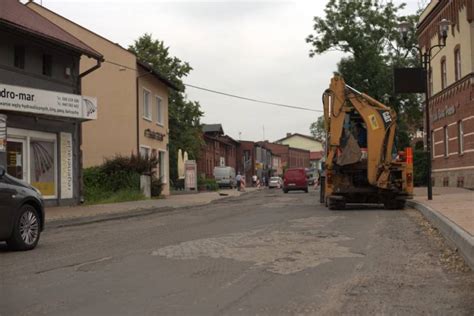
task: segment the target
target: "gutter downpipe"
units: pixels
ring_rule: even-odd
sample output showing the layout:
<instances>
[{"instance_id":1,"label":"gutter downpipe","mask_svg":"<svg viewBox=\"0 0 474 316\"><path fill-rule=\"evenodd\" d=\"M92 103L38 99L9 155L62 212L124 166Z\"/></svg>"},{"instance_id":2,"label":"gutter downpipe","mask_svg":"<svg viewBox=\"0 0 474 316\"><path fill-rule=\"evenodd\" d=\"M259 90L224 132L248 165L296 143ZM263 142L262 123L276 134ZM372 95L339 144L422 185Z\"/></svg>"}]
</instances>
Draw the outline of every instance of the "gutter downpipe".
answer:
<instances>
[{"instance_id":1,"label":"gutter downpipe","mask_svg":"<svg viewBox=\"0 0 474 316\"><path fill-rule=\"evenodd\" d=\"M79 78L82 78L94 71L101 67L101 62L102 64L103 59L97 59L97 64L84 72L80 74L79 73Z\"/></svg>"},{"instance_id":2,"label":"gutter downpipe","mask_svg":"<svg viewBox=\"0 0 474 316\"><path fill-rule=\"evenodd\" d=\"M81 167L78 172L79 182L79 203L84 203L84 197L83 170L83 154L81 149L82 145L82 121L78 126L78 132L79 154L80 167ZM100 59L96 59L97 63L97 64L79 75L79 89L78 93L82 95L82 78L86 76L101 67L102 60L103 61L104 61L103 57Z\"/></svg>"}]
</instances>

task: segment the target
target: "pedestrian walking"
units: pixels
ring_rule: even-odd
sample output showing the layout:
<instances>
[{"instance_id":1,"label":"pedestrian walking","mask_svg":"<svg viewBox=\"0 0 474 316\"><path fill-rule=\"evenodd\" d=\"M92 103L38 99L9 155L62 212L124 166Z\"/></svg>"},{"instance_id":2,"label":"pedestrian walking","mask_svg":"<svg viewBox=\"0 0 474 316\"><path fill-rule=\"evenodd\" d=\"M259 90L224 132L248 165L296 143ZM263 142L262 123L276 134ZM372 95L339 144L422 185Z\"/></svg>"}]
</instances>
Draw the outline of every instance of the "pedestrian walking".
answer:
<instances>
[{"instance_id":1,"label":"pedestrian walking","mask_svg":"<svg viewBox=\"0 0 474 316\"><path fill-rule=\"evenodd\" d=\"M237 190L240 191L241 189L242 176L241 175L239 171L238 173L235 179L236 179L237 185Z\"/></svg>"},{"instance_id":2,"label":"pedestrian walking","mask_svg":"<svg viewBox=\"0 0 474 316\"><path fill-rule=\"evenodd\" d=\"M254 188L257 184L257 177L258 176L254 175L252 177L252 185Z\"/></svg>"}]
</instances>

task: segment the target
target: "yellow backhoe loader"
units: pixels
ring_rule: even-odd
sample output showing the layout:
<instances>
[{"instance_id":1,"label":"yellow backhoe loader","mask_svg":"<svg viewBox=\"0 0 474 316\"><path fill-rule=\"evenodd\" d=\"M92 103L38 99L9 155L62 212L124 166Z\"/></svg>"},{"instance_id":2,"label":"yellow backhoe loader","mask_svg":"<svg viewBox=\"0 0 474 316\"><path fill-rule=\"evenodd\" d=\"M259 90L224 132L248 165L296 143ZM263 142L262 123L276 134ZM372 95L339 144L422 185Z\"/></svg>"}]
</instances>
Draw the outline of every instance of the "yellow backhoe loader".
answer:
<instances>
[{"instance_id":1,"label":"yellow backhoe loader","mask_svg":"<svg viewBox=\"0 0 474 316\"><path fill-rule=\"evenodd\" d=\"M383 203L386 209L404 209L406 200L412 198L413 190L413 154L411 148L407 148L403 151L396 151L395 146L395 137L397 125L397 117L395 111L369 96L356 90L345 83L341 76L335 75L331 80L330 86L323 95L325 131L327 136L324 174L321 186L321 201L330 209L344 209L347 203Z\"/></svg>"}]
</instances>

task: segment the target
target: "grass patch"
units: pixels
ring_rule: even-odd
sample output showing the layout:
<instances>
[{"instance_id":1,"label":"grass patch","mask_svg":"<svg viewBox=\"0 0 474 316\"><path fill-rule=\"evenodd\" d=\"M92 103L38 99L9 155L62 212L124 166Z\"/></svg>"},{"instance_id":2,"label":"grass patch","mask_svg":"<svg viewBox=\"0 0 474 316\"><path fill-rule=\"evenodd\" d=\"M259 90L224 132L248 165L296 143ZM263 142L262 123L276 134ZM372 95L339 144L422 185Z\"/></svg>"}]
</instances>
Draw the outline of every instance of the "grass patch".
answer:
<instances>
[{"instance_id":1,"label":"grass patch","mask_svg":"<svg viewBox=\"0 0 474 316\"><path fill-rule=\"evenodd\" d=\"M95 192L89 192L89 193L85 202L84 205L106 204L111 203L117 203L129 201L134 201L145 200L146 198L140 190L128 189L122 189L124 190L119 190L115 192L107 192L99 190Z\"/></svg>"}]
</instances>

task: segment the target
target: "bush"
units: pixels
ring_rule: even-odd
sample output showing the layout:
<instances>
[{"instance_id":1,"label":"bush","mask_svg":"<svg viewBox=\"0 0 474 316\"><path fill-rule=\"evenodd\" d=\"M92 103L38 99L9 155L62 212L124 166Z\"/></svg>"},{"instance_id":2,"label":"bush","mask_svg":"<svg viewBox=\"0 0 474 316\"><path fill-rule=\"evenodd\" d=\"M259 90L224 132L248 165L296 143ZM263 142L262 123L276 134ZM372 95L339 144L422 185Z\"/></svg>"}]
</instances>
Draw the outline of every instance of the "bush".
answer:
<instances>
[{"instance_id":1,"label":"bush","mask_svg":"<svg viewBox=\"0 0 474 316\"><path fill-rule=\"evenodd\" d=\"M212 179L206 179L205 182L206 190L211 191L216 191L220 188L219 187L217 183L216 180Z\"/></svg>"},{"instance_id":2,"label":"bush","mask_svg":"<svg viewBox=\"0 0 474 316\"><path fill-rule=\"evenodd\" d=\"M426 152L418 150L415 150L414 153L413 163L415 164L413 165L414 171L414 185L417 186L425 186L427 185L428 163L428 157Z\"/></svg>"},{"instance_id":3,"label":"bush","mask_svg":"<svg viewBox=\"0 0 474 316\"><path fill-rule=\"evenodd\" d=\"M157 157L144 158L133 154L129 157L118 155L112 158L105 160L103 165L96 167L87 168L83 170L84 192L84 197L87 203L107 203L131 200L143 199L144 197L140 189L140 175L144 174L153 175L153 170L159 162ZM162 185L161 180L157 179L153 180L154 176L152 179L152 196L159 196L162 191Z\"/></svg>"}]
</instances>

